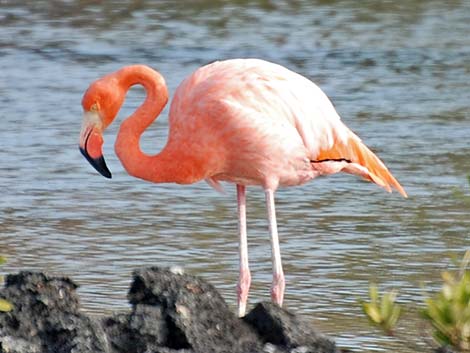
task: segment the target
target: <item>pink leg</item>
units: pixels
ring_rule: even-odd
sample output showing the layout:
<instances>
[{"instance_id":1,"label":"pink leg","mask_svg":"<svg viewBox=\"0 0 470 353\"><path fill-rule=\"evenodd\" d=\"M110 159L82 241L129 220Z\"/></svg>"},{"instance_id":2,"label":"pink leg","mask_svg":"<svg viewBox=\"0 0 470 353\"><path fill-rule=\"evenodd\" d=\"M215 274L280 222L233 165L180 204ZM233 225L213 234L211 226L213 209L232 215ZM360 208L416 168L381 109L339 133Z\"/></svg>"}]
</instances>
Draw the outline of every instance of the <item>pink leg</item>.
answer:
<instances>
[{"instance_id":1,"label":"pink leg","mask_svg":"<svg viewBox=\"0 0 470 353\"><path fill-rule=\"evenodd\" d=\"M270 237L271 239L272 256L273 276L273 280L271 290L272 301L280 306L282 306L284 296L285 282L284 275L282 267L277 226L275 210L274 191L266 188L265 192L268 216Z\"/></svg>"},{"instance_id":2,"label":"pink leg","mask_svg":"<svg viewBox=\"0 0 470 353\"><path fill-rule=\"evenodd\" d=\"M239 225L238 223L239 231L239 271L240 269L239 280L237 287L238 313L239 317L243 317L245 315L247 299L251 281L251 277L248 260L247 236L246 223L246 204L245 185L237 185L237 195L238 211Z\"/></svg>"}]
</instances>

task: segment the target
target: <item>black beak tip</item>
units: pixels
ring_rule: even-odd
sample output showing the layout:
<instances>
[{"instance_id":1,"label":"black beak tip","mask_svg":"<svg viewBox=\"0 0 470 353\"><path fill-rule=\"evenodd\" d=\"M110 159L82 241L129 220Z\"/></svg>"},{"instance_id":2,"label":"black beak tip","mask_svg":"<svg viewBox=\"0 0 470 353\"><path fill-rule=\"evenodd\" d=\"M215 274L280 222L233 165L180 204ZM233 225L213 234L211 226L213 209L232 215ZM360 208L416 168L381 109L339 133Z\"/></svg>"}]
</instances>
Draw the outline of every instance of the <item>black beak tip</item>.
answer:
<instances>
[{"instance_id":1,"label":"black beak tip","mask_svg":"<svg viewBox=\"0 0 470 353\"><path fill-rule=\"evenodd\" d=\"M107 167L107 165L106 165L103 157L101 157L100 160L101 162L98 163L102 163L102 168L101 172L99 169L100 174L109 179L113 178L111 173Z\"/></svg>"},{"instance_id":2,"label":"black beak tip","mask_svg":"<svg viewBox=\"0 0 470 353\"><path fill-rule=\"evenodd\" d=\"M94 168L103 176L110 179L112 178L112 175L108 168L106 164L103 155L98 158L93 158L89 155L85 149L80 147L80 149L79 147L81 153Z\"/></svg>"}]
</instances>

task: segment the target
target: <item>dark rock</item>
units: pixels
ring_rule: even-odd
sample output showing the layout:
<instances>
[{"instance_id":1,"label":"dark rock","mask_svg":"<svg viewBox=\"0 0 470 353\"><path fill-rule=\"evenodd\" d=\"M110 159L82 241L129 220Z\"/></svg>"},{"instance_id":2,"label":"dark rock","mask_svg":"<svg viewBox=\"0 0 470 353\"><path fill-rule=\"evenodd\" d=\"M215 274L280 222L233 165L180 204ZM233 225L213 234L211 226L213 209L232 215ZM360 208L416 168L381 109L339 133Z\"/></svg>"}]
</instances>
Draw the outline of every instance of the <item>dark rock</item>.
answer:
<instances>
[{"instance_id":1,"label":"dark rock","mask_svg":"<svg viewBox=\"0 0 470 353\"><path fill-rule=\"evenodd\" d=\"M325 353L338 352L334 342L318 334L314 329L310 323L282 308L270 302L263 302L257 304L252 311L247 314L243 319L247 323L252 326L264 342L277 346L284 347L296 352L314 353Z\"/></svg>"},{"instance_id":2,"label":"dark rock","mask_svg":"<svg viewBox=\"0 0 470 353\"><path fill-rule=\"evenodd\" d=\"M113 353L137 353L149 351L153 352L162 347L168 346L168 327L163 317L162 311L160 307L145 305L136 305L130 314L119 314L102 320L103 327L106 332Z\"/></svg>"},{"instance_id":3,"label":"dark rock","mask_svg":"<svg viewBox=\"0 0 470 353\"><path fill-rule=\"evenodd\" d=\"M0 353L198 353L337 353L334 343L318 334L309 324L287 311L269 303L258 304L243 320L236 317L213 286L196 277L159 268L136 270L128 296L132 306L131 311L95 320L81 313L79 299L76 292L77 286L68 278L53 277L40 273L24 272L7 276L5 287L0 290L0 296L15 306L11 312L0 312Z\"/></svg>"},{"instance_id":4,"label":"dark rock","mask_svg":"<svg viewBox=\"0 0 470 353\"><path fill-rule=\"evenodd\" d=\"M165 321L164 315L161 307L145 305L135 305L129 319L129 326L134 332L138 332L141 339L147 342L151 342L162 346L166 344L169 336L167 323Z\"/></svg>"},{"instance_id":5,"label":"dark rock","mask_svg":"<svg viewBox=\"0 0 470 353\"><path fill-rule=\"evenodd\" d=\"M10 336L2 336L0 343L0 352L3 353L43 353L41 342L31 342L21 338Z\"/></svg>"},{"instance_id":6,"label":"dark rock","mask_svg":"<svg viewBox=\"0 0 470 353\"><path fill-rule=\"evenodd\" d=\"M102 325L107 335L110 346L110 351L114 353L133 353L145 351L145 345L136 339L134 330L131 329L129 323L129 314L118 314L111 317L105 318L102 321Z\"/></svg>"},{"instance_id":7,"label":"dark rock","mask_svg":"<svg viewBox=\"0 0 470 353\"><path fill-rule=\"evenodd\" d=\"M162 308L169 330L167 346L176 349L192 348L196 352L206 353L217 352L243 353L260 352L262 348L258 337L240 320L231 311L223 299L213 286L198 278L191 275L176 273L169 270L155 267L134 272L134 280L128 295L130 302L134 305L141 304L158 306Z\"/></svg>"},{"instance_id":8,"label":"dark rock","mask_svg":"<svg viewBox=\"0 0 470 353\"><path fill-rule=\"evenodd\" d=\"M451 347L447 346L444 346L434 349L434 352L437 353L454 353L454 352Z\"/></svg>"},{"instance_id":9,"label":"dark rock","mask_svg":"<svg viewBox=\"0 0 470 353\"><path fill-rule=\"evenodd\" d=\"M12 311L5 313L0 313L0 342L1 352L39 352L56 353L107 352L107 342L104 332L98 324L79 312L79 301L75 291L77 287L72 281L66 278L60 278L50 277L42 273L20 272L18 275L7 275L5 286L0 292L0 296L12 303L14 307Z\"/></svg>"}]
</instances>

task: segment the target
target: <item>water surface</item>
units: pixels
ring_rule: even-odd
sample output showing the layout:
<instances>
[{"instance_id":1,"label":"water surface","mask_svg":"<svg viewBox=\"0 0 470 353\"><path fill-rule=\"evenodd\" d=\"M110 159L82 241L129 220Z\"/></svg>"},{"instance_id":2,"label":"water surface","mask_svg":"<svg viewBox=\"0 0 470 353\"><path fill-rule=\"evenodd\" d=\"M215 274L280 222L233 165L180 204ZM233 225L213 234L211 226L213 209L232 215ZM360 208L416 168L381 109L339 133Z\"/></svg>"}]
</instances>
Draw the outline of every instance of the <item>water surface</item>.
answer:
<instances>
[{"instance_id":1,"label":"water surface","mask_svg":"<svg viewBox=\"0 0 470 353\"><path fill-rule=\"evenodd\" d=\"M155 265L178 265L213 282L235 310L235 285L238 277L236 199L233 185L226 185L226 194L217 194L204 183L187 186L150 184L128 176L113 153L113 142L119 123L113 124L105 135L105 154L114 179L108 181L97 174L79 154L77 144L81 121L81 96L91 81L126 64L145 62L165 75L171 93L195 68L220 58L255 57L280 63L315 81L331 98L343 119L387 164L411 196L406 200L347 174L318 179L302 187L280 190L277 194L277 209L283 261L287 279L286 306L304 314L321 330L337 338L339 344L354 351L426 352L426 332L415 310L423 304L422 284L431 291L439 287L441 270L449 267L451 255L461 256L469 243L470 190L466 180L470 170L470 79L470 3L463 1L379 1L327 0L284 2L254 1L215 2L111 1L101 4L71 0L60 4L44 1L0 1L0 191L0 251L9 257L4 272L33 269L72 276L79 284L83 305L88 312L100 314L127 308L126 293L133 268ZM250 301L268 300L271 275L270 252L263 191L253 187L248 193L248 231L253 284ZM400 288L400 301L408 310L396 338L387 338L369 326L356 301L366 297L369 281L379 282L384 289ZM141 144L147 153L156 153L165 144L167 133L167 110L144 135ZM120 114L119 122L136 108L145 97L142 89L133 87Z\"/></svg>"}]
</instances>

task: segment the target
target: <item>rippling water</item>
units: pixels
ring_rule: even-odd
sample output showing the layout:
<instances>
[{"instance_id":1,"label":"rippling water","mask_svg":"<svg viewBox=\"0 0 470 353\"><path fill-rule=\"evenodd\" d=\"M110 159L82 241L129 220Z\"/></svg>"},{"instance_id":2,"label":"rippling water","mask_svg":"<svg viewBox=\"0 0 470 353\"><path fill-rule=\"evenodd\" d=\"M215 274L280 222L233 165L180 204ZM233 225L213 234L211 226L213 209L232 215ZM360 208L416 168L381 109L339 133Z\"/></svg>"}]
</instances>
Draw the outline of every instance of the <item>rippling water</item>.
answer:
<instances>
[{"instance_id":1,"label":"rippling water","mask_svg":"<svg viewBox=\"0 0 470 353\"><path fill-rule=\"evenodd\" d=\"M439 287L439 272L450 265L449 256L461 256L469 243L470 190L466 179L470 171L470 38L470 3L466 1L305 1L285 2L263 1L195 1L191 2L111 1L101 4L84 1L4 1L0 2L0 193L0 252L9 255L5 272L28 268L70 275L79 283L83 304L88 312L101 313L127 308L125 297L132 268L153 265L178 265L215 283L235 310L235 286L237 279L237 231L235 187L227 184L225 196L214 192L204 183L188 186L154 185L128 177L114 155L113 144L118 124L114 124L105 135L105 154L114 178L110 181L99 176L78 153L77 144L81 121L81 96L91 81L128 63L147 63L161 72L166 78L171 92L194 69L213 60L237 57L257 57L280 63L314 80L331 97L344 121L384 160L409 193L407 200L346 174L316 180L304 186L277 192L278 221L287 283L286 306L304 313L323 331L337 338L340 345L356 351L426 351L425 334L415 308L423 304L422 284L431 290ZM271 275L270 252L263 192L253 187L248 194L248 230L253 283L251 301L268 300ZM386 338L370 327L361 314L358 298L366 298L369 281L377 281L385 288L400 288L400 302L411 311L403 320L397 338ZM147 153L156 153L166 142L167 122L166 113L145 133L141 144ZM143 89L132 88L121 114L121 119L132 112L143 99Z\"/></svg>"}]
</instances>

